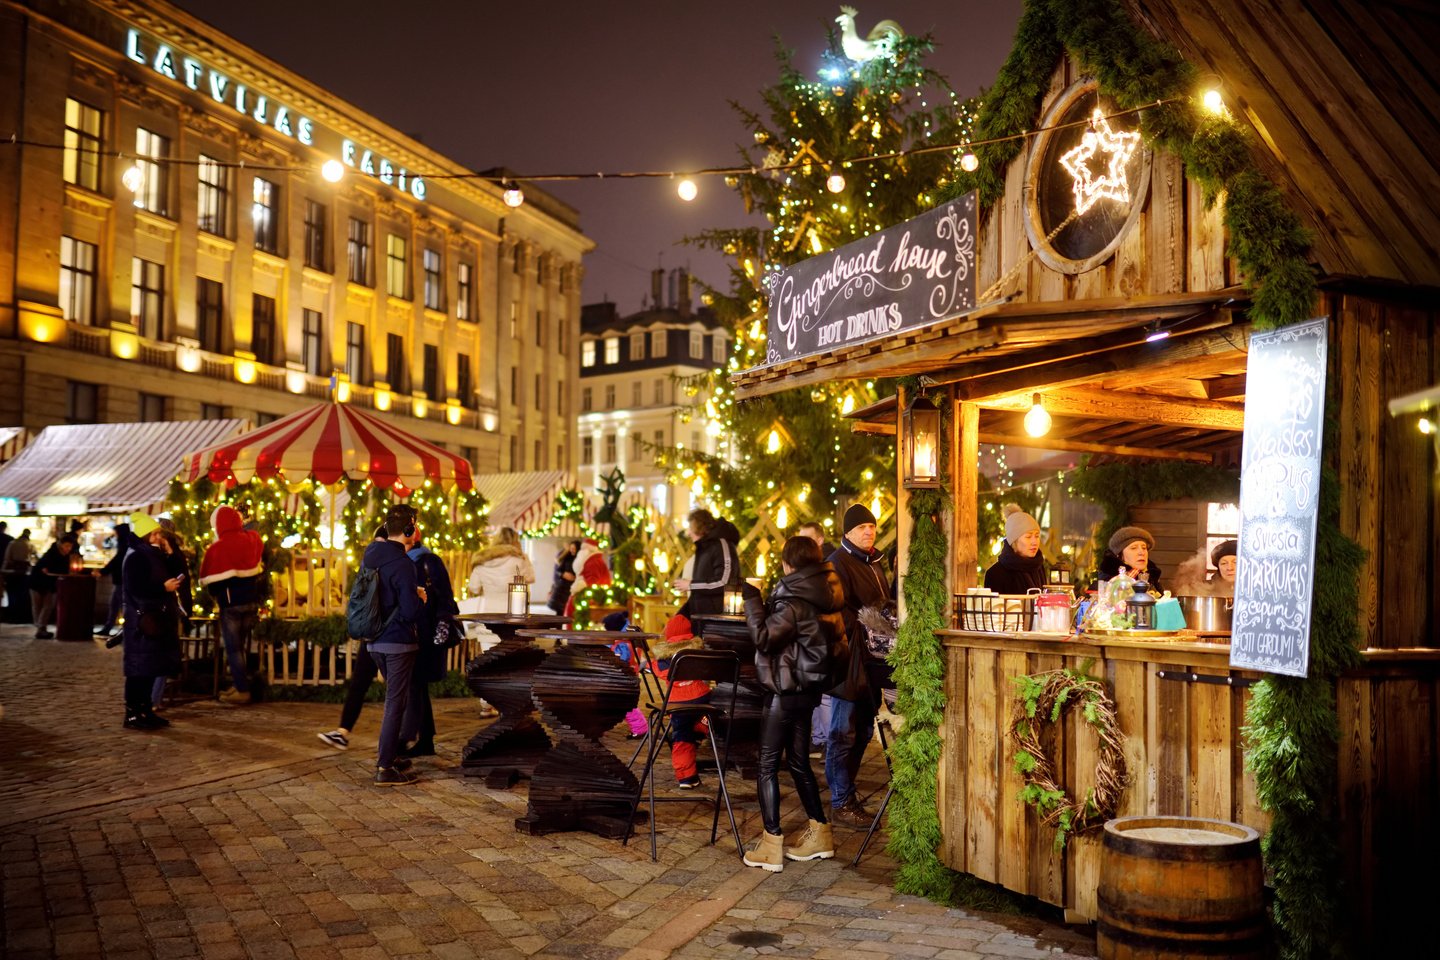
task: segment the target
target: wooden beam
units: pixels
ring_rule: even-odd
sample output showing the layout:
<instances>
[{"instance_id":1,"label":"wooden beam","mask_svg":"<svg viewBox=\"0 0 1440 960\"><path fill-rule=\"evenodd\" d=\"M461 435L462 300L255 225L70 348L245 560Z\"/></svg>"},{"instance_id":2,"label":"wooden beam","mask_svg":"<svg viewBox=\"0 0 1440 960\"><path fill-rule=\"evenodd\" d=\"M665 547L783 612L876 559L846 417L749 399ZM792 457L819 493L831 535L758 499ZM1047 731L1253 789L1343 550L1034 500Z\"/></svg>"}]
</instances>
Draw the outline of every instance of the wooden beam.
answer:
<instances>
[{"instance_id":1,"label":"wooden beam","mask_svg":"<svg viewBox=\"0 0 1440 960\"><path fill-rule=\"evenodd\" d=\"M1244 396L1246 391L1246 374L1237 374L1235 375L1223 376L1202 380L1201 384L1205 390L1208 398L1212 400L1221 400Z\"/></svg>"},{"instance_id":2,"label":"wooden beam","mask_svg":"<svg viewBox=\"0 0 1440 960\"><path fill-rule=\"evenodd\" d=\"M1093 390L1066 390L1054 392L1042 391L1044 407L1053 415L1070 416L1096 420L1161 423L1185 427L1242 431L1244 424L1244 405L1197 399L1170 400L1139 394ZM1028 410L1032 404L1032 393L1026 391L1007 396L990 398L976 403L986 409L1020 411Z\"/></svg>"},{"instance_id":3,"label":"wooden beam","mask_svg":"<svg viewBox=\"0 0 1440 960\"><path fill-rule=\"evenodd\" d=\"M1213 462L1212 455L1203 453L1170 449L1137 447L1081 442L1049 437L1033 438L1025 434L1013 435L990 433L981 433L978 438L981 443L1070 452L1097 453L1131 457L1188 461L1209 464Z\"/></svg>"},{"instance_id":4,"label":"wooden beam","mask_svg":"<svg viewBox=\"0 0 1440 960\"><path fill-rule=\"evenodd\" d=\"M851 424L852 433L881 436L896 436L896 426L892 423L882 423L862 421L858 421Z\"/></svg>"},{"instance_id":5,"label":"wooden beam","mask_svg":"<svg viewBox=\"0 0 1440 960\"><path fill-rule=\"evenodd\" d=\"M1228 316L1223 319L1217 317L1204 331L1155 343L1144 343L1144 330L1136 331L1115 340L1116 346L1096 348L1096 340L1078 342L1069 356L1061 356L1057 350L1047 350L1055 359L1000 373L972 377L961 370L950 379L958 378L961 396L981 403L988 398L1024 390L1055 389L1130 377L1134 385L1166 379L1182 379L1203 372L1213 372L1214 363L1243 363L1243 351L1248 335L1248 325L1227 328ZM1075 355L1074 350L1084 350L1083 354ZM943 381L946 377L932 378Z\"/></svg>"},{"instance_id":6,"label":"wooden beam","mask_svg":"<svg viewBox=\"0 0 1440 960\"><path fill-rule=\"evenodd\" d=\"M979 407L972 403L956 403L954 447L959 451L953 492L955 515L954 560L954 589L957 594L977 585L978 551L978 494L979 472Z\"/></svg>"}]
</instances>

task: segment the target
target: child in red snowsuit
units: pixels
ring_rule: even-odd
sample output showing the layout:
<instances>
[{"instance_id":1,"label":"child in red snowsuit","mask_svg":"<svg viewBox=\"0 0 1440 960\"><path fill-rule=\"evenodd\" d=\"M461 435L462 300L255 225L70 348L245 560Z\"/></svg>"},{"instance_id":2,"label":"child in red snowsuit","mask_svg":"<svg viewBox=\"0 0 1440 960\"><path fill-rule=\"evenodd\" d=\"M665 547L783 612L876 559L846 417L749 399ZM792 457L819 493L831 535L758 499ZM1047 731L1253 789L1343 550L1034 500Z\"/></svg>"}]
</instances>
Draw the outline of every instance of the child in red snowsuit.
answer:
<instances>
[{"instance_id":1,"label":"child in red snowsuit","mask_svg":"<svg viewBox=\"0 0 1440 960\"><path fill-rule=\"evenodd\" d=\"M695 789L701 785L696 764L697 743L704 734L694 715L678 714L672 718L671 761L678 786L682 789ZM681 645L690 644L694 639L690 619L678 612L665 624L662 643L670 646L670 655L680 652ZM707 681L692 680L675 683L670 692L670 704L686 702L705 703L710 700L711 688ZM668 679L668 659L666 669L656 671L663 681Z\"/></svg>"}]
</instances>

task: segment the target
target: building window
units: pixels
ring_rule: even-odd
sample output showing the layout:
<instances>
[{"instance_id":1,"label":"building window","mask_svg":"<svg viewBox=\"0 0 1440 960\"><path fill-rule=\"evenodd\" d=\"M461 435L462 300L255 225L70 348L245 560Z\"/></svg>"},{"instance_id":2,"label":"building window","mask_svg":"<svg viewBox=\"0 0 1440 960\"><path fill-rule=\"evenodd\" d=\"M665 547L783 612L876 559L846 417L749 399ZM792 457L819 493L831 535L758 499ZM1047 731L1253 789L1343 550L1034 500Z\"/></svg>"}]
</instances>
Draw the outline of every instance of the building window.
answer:
<instances>
[{"instance_id":1,"label":"building window","mask_svg":"<svg viewBox=\"0 0 1440 960\"><path fill-rule=\"evenodd\" d=\"M404 238L390 233L387 237L387 293L392 296L407 299L409 294L408 281L408 259L407 242Z\"/></svg>"},{"instance_id":2,"label":"building window","mask_svg":"<svg viewBox=\"0 0 1440 960\"><path fill-rule=\"evenodd\" d=\"M274 254L278 249L278 219L279 187L271 182L257 177L254 181L252 194L252 217L254 229L254 244L257 249Z\"/></svg>"},{"instance_id":3,"label":"building window","mask_svg":"<svg viewBox=\"0 0 1440 960\"><path fill-rule=\"evenodd\" d=\"M605 387L605 401L604 410L614 410L616 407L616 386L612 384Z\"/></svg>"},{"instance_id":4,"label":"building window","mask_svg":"<svg viewBox=\"0 0 1440 960\"><path fill-rule=\"evenodd\" d=\"M544 333L545 327L544 322L543 311L537 310L535 316L535 344L539 347L544 347Z\"/></svg>"},{"instance_id":5,"label":"building window","mask_svg":"<svg viewBox=\"0 0 1440 960\"><path fill-rule=\"evenodd\" d=\"M521 250L518 244L512 249L512 272L516 275L520 275L522 271L522 259Z\"/></svg>"},{"instance_id":6,"label":"building window","mask_svg":"<svg viewBox=\"0 0 1440 960\"><path fill-rule=\"evenodd\" d=\"M643 331L630 334L629 341L629 358L631 361L642 360L645 358L645 349L646 335Z\"/></svg>"},{"instance_id":7,"label":"building window","mask_svg":"<svg viewBox=\"0 0 1440 960\"><path fill-rule=\"evenodd\" d=\"M362 323L346 322L346 371L352 383L363 384L368 382L365 370L365 328Z\"/></svg>"},{"instance_id":8,"label":"building window","mask_svg":"<svg viewBox=\"0 0 1440 960\"><path fill-rule=\"evenodd\" d=\"M665 404L665 389L666 381L662 378L655 380L653 386L653 402L656 406Z\"/></svg>"},{"instance_id":9,"label":"building window","mask_svg":"<svg viewBox=\"0 0 1440 960\"><path fill-rule=\"evenodd\" d=\"M461 455L473 468L478 459L478 451L476 447L472 446L461 446Z\"/></svg>"},{"instance_id":10,"label":"building window","mask_svg":"<svg viewBox=\"0 0 1440 960\"><path fill-rule=\"evenodd\" d=\"M304 225L304 265L319 270L327 270L327 234L326 225L328 212L326 206L307 198Z\"/></svg>"},{"instance_id":11,"label":"building window","mask_svg":"<svg viewBox=\"0 0 1440 960\"><path fill-rule=\"evenodd\" d=\"M667 331L663 330L655 330L650 333L650 350L652 358L661 358L667 356L668 351L667 346Z\"/></svg>"},{"instance_id":12,"label":"building window","mask_svg":"<svg viewBox=\"0 0 1440 960\"><path fill-rule=\"evenodd\" d=\"M556 444L556 456L554 468L558 470L568 469L568 464L565 455L565 448L563 444Z\"/></svg>"},{"instance_id":13,"label":"building window","mask_svg":"<svg viewBox=\"0 0 1440 960\"><path fill-rule=\"evenodd\" d=\"M387 335L387 380L392 390L401 393L409 393L405 349L403 336L392 333Z\"/></svg>"},{"instance_id":14,"label":"building window","mask_svg":"<svg viewBox=\"0 0 1440 960\"><path fill-rule=\"evenodd\" d=\"M103 125L104 115L101 111L82 102L67 97L65 105L65 121L63 167L63 177L65 181L93 191L99 190L103 141Z\"/></svg>"},{"instance_id":15,"label":"building window","mask_svg":"<svg viewBox=\"0 0 1440 960\"><path fill-rule=\"evenodd\" d=\"M533 443L533 462L532 469L540 470L545 469L545 465L543 461L543 448L542 441L537 439Z\"/></svg>"},{"instance_id":16,"label":"building window","mask_svg":"<svg viewBox=\"0 0 1440 960\"><path fill-rule=\"evenodd\" d=\"M473 372L471 357L467 354L457 354L457 396L460 404L465 407L470 407L474 405L472 378Z\"/></svg>"},{"instance_id":17,"label":"building window","mask_svg":"<svg viewBox=\"0 0 1440 960\"><path fill-rule=\"evenodd\" d=\"M582 387L581 398L581 412L590 412L593 408L593 387Z\"/></svg>"},{"instance_id":18,"label":"building window","mask_svg":"<svg viewBox=\"0 0 1440 960\"><path fill-rule=\"evenodd\" d=\"M302 363L307 373L317 376L323 375L322 339L323 335L323 316L318 310L302 309Z\"/></svg>"},{"instance_id":19,"label":"building window","mask_svg":"<svg viewBox=\"0 0 1440 960\"><path fill-rule=\"evenodd\" d=\"M655 430L653 437L653 441L656 448L663 448L665 445L665 434L663 430Z\"/></svg>"},{"instance_id":20,"label":"building window","mask_svg":"<svg viewBox=\"0 0 1440 960\"><path fill-rule=\"evenodd\" d=\"M68 380L66 421L71 424L98 422L98 403L99 395L98 386L94 384Z\"/></svg>"},{"instance_id":21,"label":"building window","mask_svg":"<svg viewBox=\"0 0 1440 960\"><path fill-rule=\"evenodd\" d=\"M632 399L631 406L639 408L642 405L643 385L641 381L637 380L632 382Z\"/></svg>"},{"instance_id":22,"label":"building window","mask_svg":"<svg viewBox=\"0 0 1440 960\"><path fill-rule=\"evenodd\" d=\"M197 302L196 327L201 349L216 353L222 352L222 342L224 330L223 299L223 286L220 282L204 278L197 278Z\"/></svg>"},{"instance_id":23,"label":"building window","mask_svg":"<svg viewBox=\"0 0 1440 960\"><path fill-rule=\"evenodd\" d=\"M467 263L460 263L457 267L457 289L456 318L462 320L470 320L472 316L472 309L471 304L473 293L472 266Z\"/></svg>"},{"instance_id":24,"label":"building window","mask_svg":"<svg viewBox=\"0 0 1440 960\"><path fill-rule=\"evenodd\" d=\"M592 436L586 436L582 438L581 453L581 465L592 465L594 462L594 440Z\"/></svg>"},{"instance_id":25,"label":"building window","mask_svg":"<svg viewBox=\"0 0 1440 960\"><path fill-rule=\"evenodd\" d=\"M689 338L689 355L691 359L699 359L703 358L704 352L704 337L703 333L692 331Z\"/></svg>"},{"instance_id":26,"label":"building window","mask_svg":"<svg viewBox=\"0 0 1440 960\"><path fill-rule=\"evenodd\" d=\"M198 202L197 225L200 230L219 236L228 236L229 225L228 216L230 200L230 170L215 159L201 154L198 163Z\"/></svg>"},{"instance_id":27,"label":"building window","mask_svg":"<svg viewBox=\"0 0 1440 960\"><path fill-rule=\"evenodd\" d=\"M64 319L85 324L93 324L96 289L98 250L95 245L66 236L61 238L59 290L60 305Z\"/></svg>"},{"instance_id":28,"label":"building window","mask_svg":"<svg viewBox=\"0 0 1440 960\"><path fill-rule=\"evenodd\" d=\"M202 402L200 418L203 420L218 420L225 419L225 407L222 405Z\"/></svg>"},{"instance_id":29,"label":"building window","mask_svg":"<svg viewBox=\"0 0 1440 960\"><path fill-rule=\"evenodd\" d=\"M427 398L432 400L441 399L440 390L440 363L438 346L426 343L423 350L422 389Z\"/></svg>"},{"instance_id":30,"label":"building window","mask_svg":"<svg viewBox=\"0 0 1440 960\"><path fill-rule=\"evenodd\" d=\"M510 402L512 406L518 406L518 368L510 367Z\"/></svg>"},{"instance_id":31,"label":"building window","mask_svg":"<svg viewBox=\"0 0 1440 960\"><path fill-rule=\"evenodd\" d=\"M604 458L602 462L612 464L617 462L617 452L616 435L613 433L608 433L604 435Z\"/></svg>"},{"instance_id":32,"label":"building window","mask_svg":"<svg viewBox=\"0 0 1440 960\"><path fill-rule=\"evenodd\" d=\"M255 423L257 427L266 425L274 422L280 418L278 414L261 411L255 412Z\"/></svg>"},{"instance_id":33,"label":"building window","mask_svg":"<svg viewBox=\"0 0 1440 960\"><path fill-rule=\"evenodd\" d=\"M631 459L633 463L638 463L642 460L644 453L644 442L642 436L638 433L631 435Z\"/></svg>"},{"instance_id":34,"label":"building window","mask_svg":"<svg viewBox=\"0 0 1440 960\"><path fill-rule=\"evenodd\" d=\"M726 342L724 334L716 333L713 338L712 357L714 361L718 363L723 362L726 358Z\"/></svg>"},{"instance_id":35,"label":"building window","mask_svg":"<svg viewBox=\"0 0 1440 960\"><path fill-rule=\"evenodd\" d=\"M422 266L424 278L423 300L425 308L438 311L442 309L442 268L440 252L427 248L422 251Z\"/></svg>"},{"instance_id":36,"label":"building window","mask_svg":"<svg viewBox=\"0 0 1440 960\"><path fill-rule=\"evenodd\" d=\"M252 294L252 322L251 351L259 362L273 365L276 361L276 302L273 298L258 294Z\"/></svg>"},{"instance_id":37,"label":"building window","mask_svg":"<svg viewBox=\"0 0 1440 960\"><path fill-rule=\"evenodd\" d=\"M582 343L582 352L581 359L582 367L588 368L594 366L596 361L596 342L593 340L584 340Z\"/></svg>"},{"instance_id":38,"label":"building window","mask_svg":"<svg viewBox=\"0 0 1440 960\"><path fill-rule=\"evenodd\" d=\"M143 128L137 128L136 151L136 166L141 172L140 188L135 193L134 203L137 207L162 216L168 216L168 139Z\"/></svg>"},{"instance_id":39,"label":"building window","mask_svg":"<svg viewBox=\"0 0 1440 960\"><path fill-rule=\"evenodd\" d=\"M510 304L509 326L510 332L510 337L517 340L519 336L518 319L518 301L512 300Z\"/></svg>"},{"instance_id":40,"label":"building window","mask_svg":"<svg viewBox=\"0 0 1440 960\"><path fill-rule=\"evenodd\" d=\"M564 381L557 382L556 407L557 413L563 416L567 413L565 401L565 389L566 385Z\"/></svg>"},{"instance_id":41,"label":"building window","mask_svg":"<svg viewBox=\"0 0 1440 960\"><path fill-rule=\"evenodd\" d=\"M167 402L163 396L141 392L138 398L138 416L139 422L164 422L167 418L166 412Z\"/></svg>"},{"instance_id":42,"label":"building window","mask_svg":"<svg viewBox=\"0 0 1440 960\"><path fill-rule=\"evenodd\" d=\"M519 437L513 434L509 439L509 469L514 470L520 468L519 459Z\"/></svg>"},{"instance_id":43,"label":"building window","mask_svg":"<svg viewBox=\"0 0 1440 960\"><path fill-rule=\"evenodd\" d=\"M701 431L693 430L690 433L690 449L694 452L704 452L704 450Z\"/></svg>"},{"instance_id":44,"label":"building window","mask_svg":"<svg viewBox=\"0 0 1440 960\"><path fill-rule=\"evenodd\" d=\"M367 221L350 217L348 226L347 249L347 278L351 282L367 286L371 284L371 270L370 266L371 248L371 224Z\"/></svg>"},{"instance_id":45,"label":"building window","mask_svg":"<svg viewBox=\"0 0 1440 960\"><path fill-rule=\"evenodd\" d=\"M542 398L545 394L542 388L541 379L541 374L534 374L534 385L533 396L536 410L543 410Z\"/></svg>"},{"instance_id":46,"label":"building window","mask_svg":"<svg viewBox=\"0 0 1440 960\"><path fill-rule=\"evenodd\" d=\"M619 337L610 337L605 339L604 344L604 362L608 365L618 364L619 360Z\"/></svg>"},{"instance_id":47,"label":"building window","mask_svg":"<svg viewBox=\"0 0 1440 960\"><path fill-rule=\"evenodd\" d=\"M558 354L563 356L568 354L569 333L565 316L562 314L557 317L556 336L556 349Z\"/></svg>"}]
</instances>

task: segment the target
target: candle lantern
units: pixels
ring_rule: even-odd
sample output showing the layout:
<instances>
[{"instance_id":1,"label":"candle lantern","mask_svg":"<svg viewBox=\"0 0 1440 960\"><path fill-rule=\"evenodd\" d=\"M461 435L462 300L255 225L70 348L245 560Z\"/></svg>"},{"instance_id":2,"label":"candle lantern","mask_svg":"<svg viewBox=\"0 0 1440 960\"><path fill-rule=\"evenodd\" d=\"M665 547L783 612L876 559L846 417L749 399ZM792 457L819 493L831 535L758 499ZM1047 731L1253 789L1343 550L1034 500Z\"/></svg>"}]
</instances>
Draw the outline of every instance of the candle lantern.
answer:
<instances>
[{"instance_id":1,"label":"candle lantern","mask_svg":"<svg viewBox=\"0 0 1440 960\"><path fill-rule=\"evenodd\" d=\"M907 407L903 416L904 444L903 456L904 474L903 484L908 489L936 489L941 487L939 471L940 412L935 404L922 396L917 396Z\"/></svg>"},{"instance_id":2,"label":"candle lantern","mask_svg":"<svg viewBox=\"0 0 1440 960\"><path fill-rule=\"evenodd\" d=\"M528 614L529 603L528 584L518 577L509 585L507 613L512 616L524 616Z\"/></svg>"},{"instance_id":3,"label":"candle lantern","mask_svg":"<svg viewBox=\"0 0 1440 960\"><path fill-rule=\"evenodd\" d=\"M1062 556L1050 570L1049 582L1053 585L1059 585L1068 586L1072 584L1070 566L1068 560Z\"/></svg>"},{"instance_id":4,"label":"candle lantern","mask_svg":"<svg viewBox=\"0 0 1440 960\"><path fill-rule=\"evenodd\" d=\"M743 594L737 590L725 590L723 597L724 606L723 609L725 614L732 615L737 615L743 613Z\"/></svg>"},{"instance_id":5,"label":"candle lantern","mask_svg":"<svg viewBox=\"0 0 1440 960\"><path fill-rule=\"evenodd\" d=\"M69 556L69 570L71 574L78 574L84 572L84 560L78 548L73 549Z\"/></svg>"}]
</instances>

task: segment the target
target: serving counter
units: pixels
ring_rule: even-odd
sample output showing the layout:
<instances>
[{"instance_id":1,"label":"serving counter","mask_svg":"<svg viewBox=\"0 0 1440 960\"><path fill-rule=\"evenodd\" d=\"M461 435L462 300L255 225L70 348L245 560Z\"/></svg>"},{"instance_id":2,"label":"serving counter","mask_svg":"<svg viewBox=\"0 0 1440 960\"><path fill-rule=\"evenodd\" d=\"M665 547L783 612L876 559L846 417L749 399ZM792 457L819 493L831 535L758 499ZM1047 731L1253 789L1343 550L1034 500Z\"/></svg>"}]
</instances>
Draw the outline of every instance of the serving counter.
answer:
<instances>
[{"instance_id":1,"label":"serving counter","mask_svg":"<svg viewBox=\"0 0 1440 960\"><path fill-rule=\"evenodd\" d=\"M1268 823L1258 804L1253 778L1244 768L1240 734L1250 683L1259 674L1229 669L1229 645L1193 640L1096 638L1062 639L1053 634L940 631L946 662L946 704L939 778L939 804L942 832L941 859L952 868L1064 908L1073 919L1095 919L1100 866L1099 831L1072 836L1063 854L1054 849L1055 831L1021 800L1023 781L1014 768L1014 751L1008 736L1017 701L1013 678L1067 667L1103 679L1114 699L1129 781L1115 815L1181 815L1238 822L1264 831ZM1046 724L1042 741L1056 768L1057 780L1076 798L1093 788L1098 752L1097 738L1072 709L1056 724Z\"/></svg>"}]
</instances>

